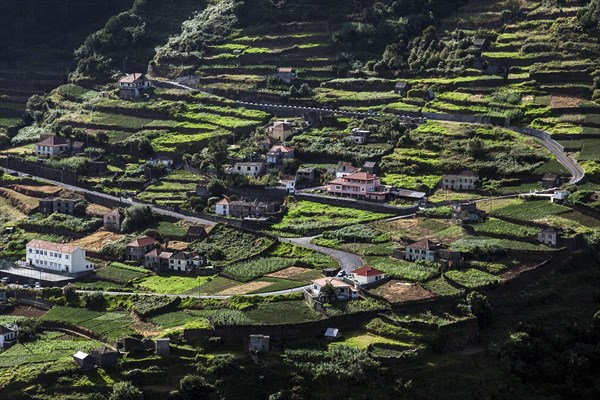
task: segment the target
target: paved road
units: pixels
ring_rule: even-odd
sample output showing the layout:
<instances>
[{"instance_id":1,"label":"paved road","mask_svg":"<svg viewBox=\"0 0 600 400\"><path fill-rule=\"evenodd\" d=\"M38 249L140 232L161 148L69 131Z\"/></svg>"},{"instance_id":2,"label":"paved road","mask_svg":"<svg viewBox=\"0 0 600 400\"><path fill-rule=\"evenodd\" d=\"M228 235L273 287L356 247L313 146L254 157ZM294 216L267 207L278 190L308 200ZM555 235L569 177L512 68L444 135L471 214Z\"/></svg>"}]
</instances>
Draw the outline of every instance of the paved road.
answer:
<instances>
[{"instance_id":1,"label":"paved road","mask_svg":"<svg viewBox=\"0 0 600 400\"><path fill-rule=\"evenodd\" d=\"M286 242L291 243L314 250L318 252L329 256L337 260L343 270L348 273L364 265L364 260L357 255L352 253L316 245L309 243L316 235L311 237L291 238L278 238L282 242Z\"/></svg>"},{"instance_id":2,"label":"paved road","mask_svg":"<svg viewBox=\"0 0 600 400\"><path fill-rule=\"evenodd\" d=\"M109 199L114 201L123 203L123 206L138 205L147 205L157 214L169 216L183 220L205 225L212 226L216 225L216 222L208 219L189 216L173 211L164 209L151 204L143 203L128 198L124 198L103 193L67 184L57 181L50 180L42 177L32 176L33 177L53 184L57 186L65 188L78 193L86 193ZM1 168L8 172L13 172L12 170L0 167Z\"/></svg>"}]
</instances>

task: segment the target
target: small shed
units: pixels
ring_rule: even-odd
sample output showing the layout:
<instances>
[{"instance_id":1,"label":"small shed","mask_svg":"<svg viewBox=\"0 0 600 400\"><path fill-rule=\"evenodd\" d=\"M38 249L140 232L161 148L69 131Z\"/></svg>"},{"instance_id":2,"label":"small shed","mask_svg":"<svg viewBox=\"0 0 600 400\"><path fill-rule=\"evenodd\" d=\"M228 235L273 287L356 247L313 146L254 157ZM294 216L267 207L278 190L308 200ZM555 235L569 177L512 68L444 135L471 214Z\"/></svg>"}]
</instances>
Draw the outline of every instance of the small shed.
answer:
<instances>
[{"instance_id":1,"label":"small shed","mask_svg":"<svg viewBox=\"0 0 600 400\"><path fill-rule=\"evenodd\" d=\"M342 337L342 335L341 331L337 328L327 328L327 329L324 336L325 336L326 339L332 341L336 340Z\"/></svg>"},{"instance_id":2,"label":"small shed","mask_svg":"<svg viewBox=\"0 0 600 400\"><path fill-rule=\"evenodd\" d=\"M95 364L95 361L93 357L86 353L81 351L79 351L73 355L73 359L74 363L78 365L80 369L84 371L88 371L94 368Z\"/></svg>"},{"instance_id":3,"label":"small shed","mask_svg":"<svg viewBox=\"0 0 600 400\"><path fill-rule=\"evenodd\" d=\"M475 44L473 45L482 51L486 51L490 46L490 42L488 39L484 38L475 38L473 43Z\"/></svg>"},{"instance_id":4,"label":"small shed","mask_svg":"<svg viewBox=\"0 0 600 400\"><path fill-rule=\"evenodd\" d=\"M270 348L270 336L261 334L254 334L249 336L250 341L249 346L249 351L253 353L268 352Z\"/></svg>"},{"instance_id":5,"label":"small shed","mask_svg":"<svg viewBox=\"0 0 600 400\"><path fill-rule=\"evenodd\" d=\"M411 89L411 85L408 82L404 81L400 81L396 83L395 87L395 91L396 93L401 95L405 94Z\"/></svg>"},{"instance_id":6,"label":"small shed","mask_svg":"<svg viewBox=\"0 0 600 400\"><path fill-rule=\"evenodd\" d=\"M108 347L105 346L92 352L92 357L94 358L96 365L102 368L113 367L117 365L120 357L120 353L119 352Z\"/></svg>"},{"instance_id":7,"label":"small shed","mask_svg":"<svg viewBox=\"0 0 600 400\"><path fill-rule=\"evenodd\" d=\"M156 355L163 357L165 356L169 356L170 354L170 339L168 338L162 338L160 339L156 339L155 344L155 349Z\"/></svg>"},{"instance_id":8,"label":"small shed","mask_svg":"<svg viewBox=\"0 0 600 400\"><path fill-rule=\"evenodd\" d=\"M363 172L366 172L371 174L375 174L379 173L379 166L377 162L375 161L366 161L361 168Z\"/></svg>"}]
</instances>

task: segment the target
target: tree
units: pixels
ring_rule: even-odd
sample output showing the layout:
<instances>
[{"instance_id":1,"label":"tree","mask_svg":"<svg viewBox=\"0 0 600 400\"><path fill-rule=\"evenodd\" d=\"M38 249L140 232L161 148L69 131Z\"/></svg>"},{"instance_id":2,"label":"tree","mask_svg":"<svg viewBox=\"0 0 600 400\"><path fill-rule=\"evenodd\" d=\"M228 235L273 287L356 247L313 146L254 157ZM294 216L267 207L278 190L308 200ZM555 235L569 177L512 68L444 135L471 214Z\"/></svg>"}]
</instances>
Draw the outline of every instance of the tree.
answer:
<instances>
[{"instance_id":1,"label":"tree","mask_svg":"<svg viewBox=\"0 0 600 400\"><path fill-rule=\"evenodd\" d=\"M151 222L153 218L151 208L147 205L138 205L129 207L125 211L125 217L122 224L122 232L132 232L136 230L140 229L144 227Z\"/></svg>"},{"instance_id":2,"label":"tree","mask_svg":"<svg viewBox=\"0 0 600 400\"><path fill-rule=\"evenodd\" d=\"M209 384L204 377L197 375L193 374L189 374L184 377L180 380L180 387L179 392L181 396L185 399L193 400L200 399L208 395L213 391L213 387Z\"/></svg>"},{"instance_id":3,"label":"tree","mask_svg":"<svg viewBox=\"0 0 600 400\"><path fill-rule=\"evenodd\" d=\"M337 298L337 294L335 289L333 285L329 282L327 284L322 287L319 296L319 300L323 299L324 302L331 302L336 300Z\"/></svg>"},{"instance_id":4,"label":"tree","mask_svg":"<svg viewBox=\"0 0 600 400\"><path fill-rule=\"evenodd\" d=\"M483 141L479 138L471 138L467 143L467 152L470 156L474 158L478 158L485 154L485 145Z\"/></svg>"},{"instance_id":5,"label":"tree","mask_svg":"<svg viewBox=\"0 0 600 400\"><path fill-rule=\"evenodd\" d=\"M473 291L467 295L467 303L472 314L476 316L478 320L478 322L482 325L488 322L490 317L491 306L488 300L487 296L483 295L476 291Z\"/></svg>"},{"instance_id":6,"label":"tree","mask_svg":"<svg viewBox=\"0 0 600 400\"><path fill-rule=\"evenodd\" d=\"M210 142L208 149L208 159L215 167L217 172L217 176L220 176L221 169L227 158L228 154L228 146L225 140L216 140Z\"/></svg>"},{"instance_id":7,"label":"tree","mask_svg":"<svg viewBox=\"0 0 600 400\"><path fill-rule=\"evenodd\" d=\"M302 97L308 97L313 95L313 91L311 87L308 84L304 83L303 83L298 90L298 95Z\"/></svg>"},{"instance_id":8,"label":"tree","mask_svg":"<svg viewBox=\"0 0 600 400\"><path fill-rule=\"evenodd\" d=\"M92 310L96 310L102 308L105 299L104 298L103 294L100 292L90 292L92 293L87 293L84 297L84 303L85 307Z\"/></svg>"},{"instance_id":9,"label":"tree","mask_svg":"<svg viewBox=\"0 0 600 400\"><path fill-rule=\"evenodd\" d=\"M119 382L114 385L112 392L108 399L109 400L143 400L144 397L142 392L136 387L132 383L124 381L126 382Z\"/></svg>"},{"instance_id":10,"label":"tree","mask_svg":"<svg viewBox=\"0 0 600 400\"><path fill-rule=\"evenodd\" d=\"M73 210L73 215L77 217L83 217L86 215L88 203L84 201L79 201L74 205Z\"/></svg>"},{"instance_id":11,"label":"tree","mask_svg":"<svg viewBox=\"0 0 600 400\"><path fill-rule=\"evenodd\" d=\"M137 147L139 152L146 155L150 155L154 153L154 150L150 141L148 138L143 138L139 140L138 145Z\"/></svg>"},{"instance_id":12,"label":"tree","mask_svg":"<svg viewBox=\"0 0 600 400\"><path fill-rule=\"evenodd\" d=\"M225 192L226 187L225 182L221 181L223 180L214 179L208 183L207 188L208 192L211 197L218 197L222 196Z\"/></svg>"},{"instance_id":13,"label":"tree","mask_svg":"<svg viewBox=\"0 0 600 400\"><path fill-rule=\"evenodd\" d=\"M26 342L33 341L37 339L37 331L38 333L40 323L39 320L32 318L26 318L28 319L20 320L18 324L19 328L18 339L20 343Z\"/></svg>"},{"instance_id":14,"label":"tree","mask_svg":"<svg viewBox=\"0 0 600 400\"><path fill-rule=\"evenodd\" d=\"M36 94L33 94L28 100L26 104L26 115L33 121L40 123L43 119L44 116L49 109L49 107L45 96Z\"/></svg>"},{"instance_id":15,"label":"tree","mask_svg":"<svg viewBox=\"0 0 600 400\"><path fill-rule=\"evenodd\" d=\"M62 287L62 293L67 303L69 304L75 301L77 297L76 288L73 284L69 283L68 284Z\"/></svg>"}]
</instances>

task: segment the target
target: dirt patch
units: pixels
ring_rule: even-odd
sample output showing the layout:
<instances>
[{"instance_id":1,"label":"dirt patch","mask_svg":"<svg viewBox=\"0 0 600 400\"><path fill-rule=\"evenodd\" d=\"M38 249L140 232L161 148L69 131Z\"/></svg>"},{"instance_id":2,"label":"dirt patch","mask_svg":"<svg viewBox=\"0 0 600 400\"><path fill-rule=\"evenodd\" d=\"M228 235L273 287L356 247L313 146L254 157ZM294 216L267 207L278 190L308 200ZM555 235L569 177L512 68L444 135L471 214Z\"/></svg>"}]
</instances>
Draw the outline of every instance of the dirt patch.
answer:
<instances>
[{"instance_id":1,"label":"dirt patch","mask_svg":"<svg viewBox=\"0 0 600 400\"><path fill-rule=\"evenodd\" d=\"M256 291L273 284L273 282L262 282L258 281L256 282L252 282L233 287L222 291L216 294L221 295L231 295L246 294L250 292Z\"/></svg>"},{"instance_id":2,"label":"dirt patch","mask_svg":"<svg viewBox=\"0 0 600 400\"><path fill-rule=\"evenodd\" d=\"M575 108L579 106L579 104L586 100L578 97L567 96L561 95L552 95L551 98L550 107L554 109L555 108Z\"/></svg>"},{"instance_id":3,"label":"dirt patch","mask_svg":"<svg viewBox=\"0 0 600 400\"><path fill-rule=\"evenodd\" d=\"M108 214L111 210L110 208L102 206L97 204L92 203L87 206L86 210L86 214L91 217L102 217L106 214Z\"/></svg>"},{"instance_id":4,"label":"dirt patch","mask_svg":"<svg viewBox=\"0 0 600 400\"><path fill-rule=\"evenodd\" d=\"M300 267L290 267L270 274L265 275L265 276L275 278L285 279L289 279L293 277L310 271L309 269Z\"/></svg>"},{"instance_id":5,"label":"dirt patch","mask_svg":"<svg viewBox=\"0 0 600 400\"><path fill-rule=\"evenodd\" d=\"M383 298L393 304L400 303L431 299L436 297L436 295L420 286L416 284L409 283L396 280L390 280L384 284L368 291Z\"/></svg>"},{"instance_id":6,"label":"dirt patch","mask_svg":"<svg viewBox=\"0 0 600 400\"><path fill-rule=\"evenodd\" d=\"M190 244L189 242L170 240L168 243L168 249L171 250L179 251L183 251L187 250Z\"/></svg>"},{"instance_id":7,"label":"dirt patch","mask_svg":"<svg viewBox=\"0 0 600 400\"><path fill-rule=\"evenodd\" d=\"M24 305L18 305L1 315L8 316L20 316L30 318L38 318L43 316L47 311L33 307Z\"/></svg>"},{"instance_id":8,"label":"dirt patch","mask_svg":"<svg viewBox=\"0 0 600 400\"><path fill-rule=\"evenodd\" d=\"M15 185L14 190L25 195L43 198L56 195L62 190L60 187L49 185L36 186L26 185Z\"/></svg>"},{"instance_id":9,"label":"dirt patch","mask_svg":"<svg viewBox=\"0 0 600 400\"><path fill-rule=\"evenodd\" d=\"M77 240L70 244L81 247L89 251L96 252L102 248L106 244L119 241L123 239L125 235L117 233L111 232L102 229L83 238Z\"/></svg>"},{"instance_id":10,"label":"dirt patch","mask_svg":"<svg viewBox=\"0 0 600 400\"><path fill-rule=\"evenodd\" d=\"M39 203L39 198L31 197L7 188L0 188L0 196L6 198L10 203L12 205L21 211L26 214L30 214L37 210Z\"/></svg>"}]
</instances>

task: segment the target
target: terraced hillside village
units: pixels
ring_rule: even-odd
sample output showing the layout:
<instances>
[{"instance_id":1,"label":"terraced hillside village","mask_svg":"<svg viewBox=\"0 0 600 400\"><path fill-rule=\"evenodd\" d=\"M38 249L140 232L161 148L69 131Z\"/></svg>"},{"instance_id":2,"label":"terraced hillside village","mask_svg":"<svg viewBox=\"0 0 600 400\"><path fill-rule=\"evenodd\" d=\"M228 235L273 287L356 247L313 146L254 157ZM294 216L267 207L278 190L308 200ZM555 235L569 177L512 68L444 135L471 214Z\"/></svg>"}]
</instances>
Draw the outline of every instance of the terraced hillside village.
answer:
<instances>
[{"instance_id":1,"label":"terraced hillside village","mask_svg":"<svg viewBox=\"0 0 600 400\"><path fill-rule=\"evenodd\" d=\"M21 400L214 399L594 399L600 397L600 4L599 0L355 0L115 0L79 2L3 0L0 25L0 398Z\"/></svg>"}]
</instances>

